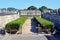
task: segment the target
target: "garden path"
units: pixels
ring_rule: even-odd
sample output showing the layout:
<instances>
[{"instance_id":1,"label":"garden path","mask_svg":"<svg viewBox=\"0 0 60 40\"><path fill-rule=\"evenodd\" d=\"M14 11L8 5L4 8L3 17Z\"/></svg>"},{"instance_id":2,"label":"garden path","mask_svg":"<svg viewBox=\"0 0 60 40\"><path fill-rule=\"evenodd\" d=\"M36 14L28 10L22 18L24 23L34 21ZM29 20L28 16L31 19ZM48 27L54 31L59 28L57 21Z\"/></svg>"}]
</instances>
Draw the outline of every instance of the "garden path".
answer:
<instances>
[{"instance_id":1,"label":"garden path","mask_svg":"<svg viewBox=\"0 0 60 40\"><path fill-rule=\"evenodd\" d=\"M22 27L22 34L34 34L30 31L31 29L31 19L29 17L25 22Z\"/></svg>"}]
</instances>

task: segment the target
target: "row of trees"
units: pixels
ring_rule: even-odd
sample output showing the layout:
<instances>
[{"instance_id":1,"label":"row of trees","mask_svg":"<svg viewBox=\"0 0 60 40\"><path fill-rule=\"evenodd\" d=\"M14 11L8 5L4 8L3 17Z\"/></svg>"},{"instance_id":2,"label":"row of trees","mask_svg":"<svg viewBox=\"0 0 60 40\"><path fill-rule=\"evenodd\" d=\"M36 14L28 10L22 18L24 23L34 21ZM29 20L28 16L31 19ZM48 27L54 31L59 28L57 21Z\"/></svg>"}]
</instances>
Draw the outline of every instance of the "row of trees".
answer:
<instances>
[{"instance_id":1,"label":"row of trees","mask_svg":"<svg viewBox=\"0 0 60 40\"><path fill-rule=\"evenodd\" d=\"M52 9L45 7L47 6L43 6L39 8L38 10L42 11L43 10L50 10ZM26 9L28 10L37 10L37 8L35 6L31 6Z\"/></svg>"},{"instance_id":2,"label":"row of trees","mask_svg":"<svg viewBox=\"0 0 60 40\"><path fill-rule=\"evenodd\" d=\"M43 7L38 8L34 6L30 6L26 9L23 10L41 10L39 11L48 10L54 10L49 8L48 8L45 6L41 6ZM9 8L6 9L9 10L11 11L12 10L20 10L12 7L10 7ZM0 10L7 10L5 9L7 8L3 8ZM60 7L58 10L59 14L60 12ZM56 10L53 11L56 12Z\"/></svg>"},{"instance_id":3,"label":"row of trees","mask_svg":"<svg viewBox=\"0 0 60 40\"><path fill-rule=\"evenodd\" d=\"M41 10L39 11L48 10L52 10L53 12L58 12L60 15L60 8L55 10L56 9L52 9L45 7L47 6L43 6L37 9L37 7L33 6L31 6L26 9L28 10ZM58 10L59 11L57 11L57 10Z\"/></svg>"},{"instance_id":4,"label":"row of trees","mask_svg":"<svg viewBox=\"0 0 60 40\"><path fill-rule=\"evenodd\" d=\"M10 8L6 8L8 9L6 10L11 10L9 11L14 10L18 10L15 8L9 7ZM3 8L0 10L5 10L7 9Z\"/></svg>"},{"instance_id":5,"label":"row of trees","mask_svg":"<svg viewBox=\"0 0 60 40\"><path fill-rule=\"evenodd\" d=\"M24 10L37 10L38 8L34 6L31 6L26 9ZM46 10L50 9L45 6L43 6L39 8L39 10L43 11L41 10ZM8 10L16 10L16 8L9 7L8 9L7 7L7 11ZM6 8L2 8L2 10L6 10L6 9Z\"/></svg>"}]
</instances>

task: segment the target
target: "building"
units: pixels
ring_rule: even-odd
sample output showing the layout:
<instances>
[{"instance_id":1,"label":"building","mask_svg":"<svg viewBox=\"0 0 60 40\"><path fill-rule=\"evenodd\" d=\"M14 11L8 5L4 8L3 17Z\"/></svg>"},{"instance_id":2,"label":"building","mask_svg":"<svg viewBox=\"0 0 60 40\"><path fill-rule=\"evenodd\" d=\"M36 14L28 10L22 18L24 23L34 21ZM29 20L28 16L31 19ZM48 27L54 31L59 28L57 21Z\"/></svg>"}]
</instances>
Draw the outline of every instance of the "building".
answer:
<instances>
[{"instance_id":1,"label":"building","mask_svg":"<svg viewBox=\"0 0 60 40\"><path fill-rule=\"evenodd\" d=\"M4 9L0 9L0 16L3 15L12 15L17 14L18 10L10 10Z\"/></svg>"},{"instance_id":2,"label":"building","mask_svg":"<svg viewBox=\"0 0 60 40\"><path fill-rule=\"evenodd\" d=\"M49 12L51 11L49 10L43 10L42 12L44 13Z\"/></svg>"},{"instance_id":3,"label":"building","mask_svg":"<svg viewBox=\"0 0 60 40\"><path fill-rule=\"evenodd\" d=\"M19 13L20 16L29 16L27 17L39 16L41 17L41 11L37 10L20 10Z\"/></svg>"},{"instance_id":4,"label":"building","mask_svg":"<svg viewBox=\"0 0 60 40\"><path fill-rule=\"evenodd\" d=\"M59 16L60 14L60 7L58 10Z\"/></svg>"}]
</instances>

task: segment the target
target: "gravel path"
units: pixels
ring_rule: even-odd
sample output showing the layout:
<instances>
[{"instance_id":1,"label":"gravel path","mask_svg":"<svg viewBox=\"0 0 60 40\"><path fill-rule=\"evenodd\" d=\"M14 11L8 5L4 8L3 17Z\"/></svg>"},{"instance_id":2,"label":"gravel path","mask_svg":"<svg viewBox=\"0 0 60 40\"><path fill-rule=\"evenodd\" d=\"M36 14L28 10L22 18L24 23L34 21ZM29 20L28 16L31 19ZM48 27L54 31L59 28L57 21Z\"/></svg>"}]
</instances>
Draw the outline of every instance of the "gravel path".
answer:
<instances>
[{"instance_id":1,"label":"gravel path","mask_svg":"<svg viewBox=\"0 0 60 40\"><path fill-rule=\"evenodd\" d=\"M31 19L28 18L25 22L23 26L22 27L22 34L33 34L31 31Z\"/></svg>"}]
</instances>

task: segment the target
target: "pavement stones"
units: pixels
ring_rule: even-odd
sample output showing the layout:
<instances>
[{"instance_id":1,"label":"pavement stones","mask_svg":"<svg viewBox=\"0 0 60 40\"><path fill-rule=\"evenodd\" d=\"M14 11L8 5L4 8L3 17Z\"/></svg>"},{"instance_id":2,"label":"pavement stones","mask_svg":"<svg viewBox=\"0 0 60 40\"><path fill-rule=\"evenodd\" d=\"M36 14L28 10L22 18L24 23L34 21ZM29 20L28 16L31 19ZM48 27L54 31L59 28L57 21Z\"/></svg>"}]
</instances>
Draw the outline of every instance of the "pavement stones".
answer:
<instances>
[{"instance_id":1,"label":"pavement stones","mask_svg":"<svg viewBox=\"0 0 60 40\"><path fill-rule=\"evenodd\" d=\"M35 35L22 35L24 34L19 35L15 34L16 35L7 35L2 38L0 38L0 40L47 40L45 36L41 36Z\"/></svg>"}]
</instances>

